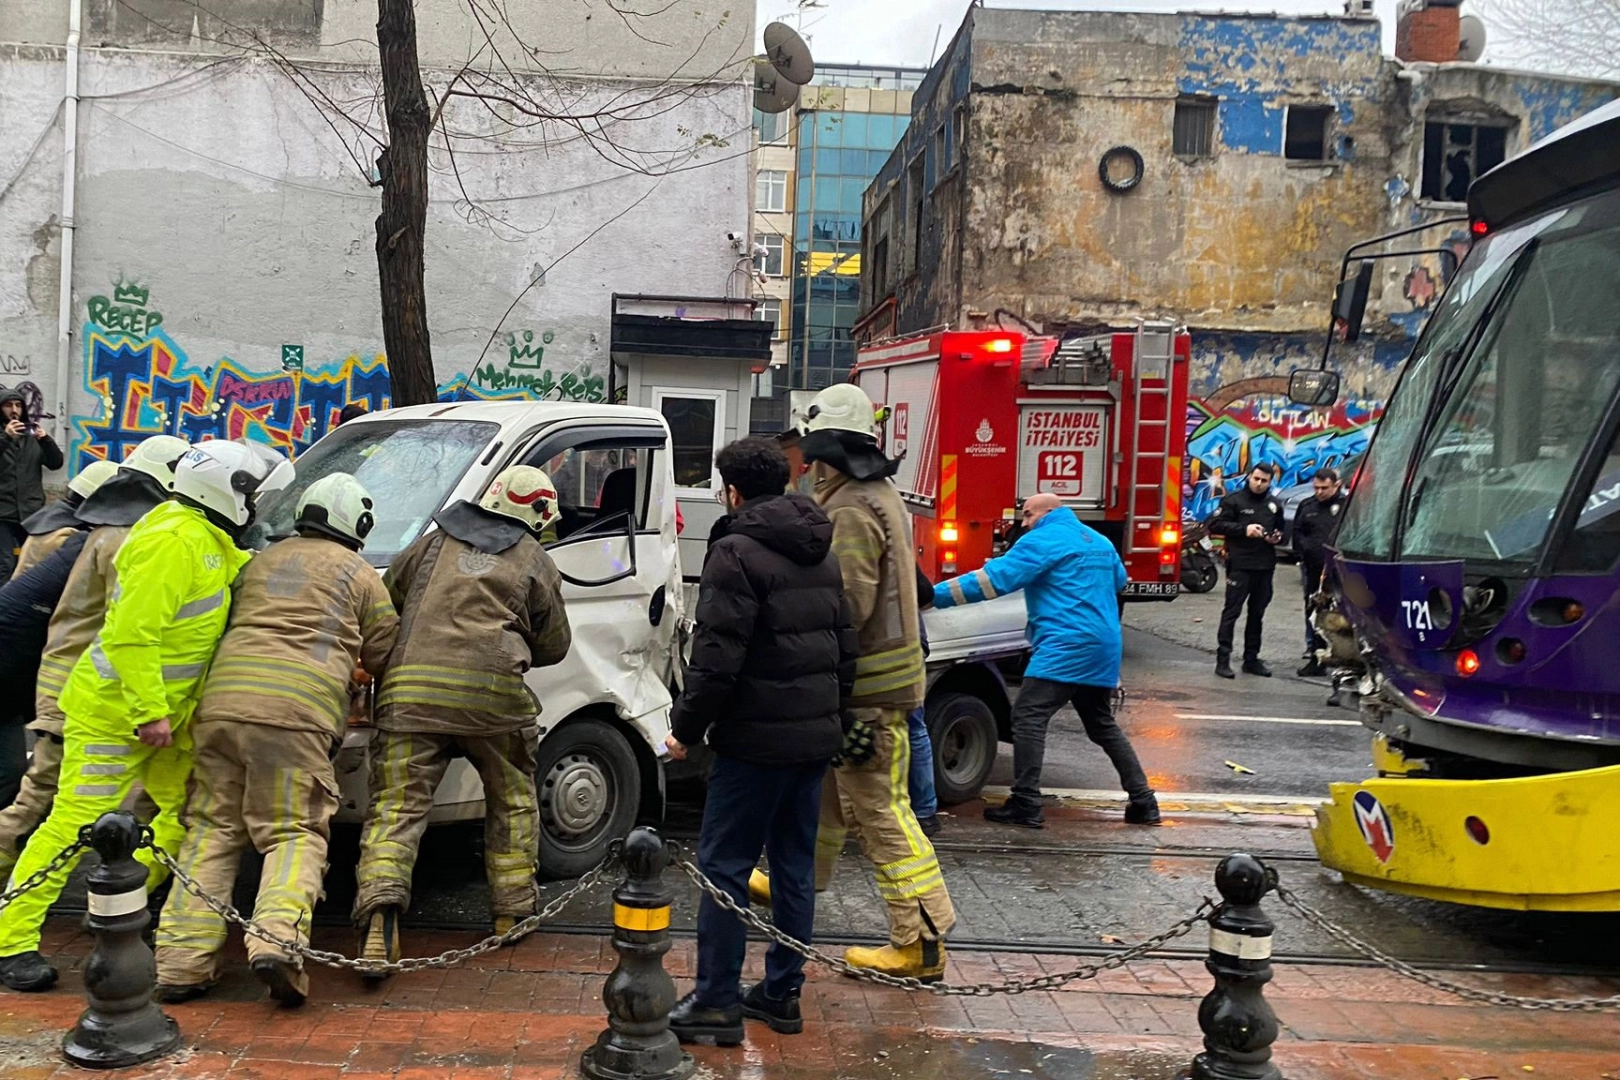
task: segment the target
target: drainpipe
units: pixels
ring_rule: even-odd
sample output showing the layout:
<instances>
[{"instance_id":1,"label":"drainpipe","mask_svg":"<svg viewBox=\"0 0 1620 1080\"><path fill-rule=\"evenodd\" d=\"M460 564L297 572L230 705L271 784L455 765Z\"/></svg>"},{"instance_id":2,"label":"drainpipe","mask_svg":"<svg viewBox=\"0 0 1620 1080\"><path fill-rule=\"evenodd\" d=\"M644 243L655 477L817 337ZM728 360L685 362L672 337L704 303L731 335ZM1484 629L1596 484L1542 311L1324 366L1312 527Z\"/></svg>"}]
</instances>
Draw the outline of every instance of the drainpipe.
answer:
<instances>
[{"instance_id":1,"label":"drainpipe","mask_svg":"<svg viewBox=\"0 0 1620 1080\"><path fill-rule=\"evenodd\" d=\"M69 381L71 376L73 304L73 269L75 232L77 119L79 100L78 75L83 0L69 0L70 20L66 49L64 96L64 132L62 201L59 221L61 230L57 364L54 406L56 437L65 452L69 450Z\"/></svg>"}]
</instances>

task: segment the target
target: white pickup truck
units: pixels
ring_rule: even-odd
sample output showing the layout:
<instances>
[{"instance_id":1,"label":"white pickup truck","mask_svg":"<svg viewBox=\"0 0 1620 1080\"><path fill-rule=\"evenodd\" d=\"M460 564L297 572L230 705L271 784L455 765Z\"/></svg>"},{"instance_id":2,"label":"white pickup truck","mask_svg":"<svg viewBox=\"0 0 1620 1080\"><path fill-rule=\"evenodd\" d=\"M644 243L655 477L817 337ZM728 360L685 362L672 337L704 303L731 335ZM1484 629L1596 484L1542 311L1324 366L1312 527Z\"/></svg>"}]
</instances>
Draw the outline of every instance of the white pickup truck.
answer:
<instances>
[{"instance_id":1,"label":"white pickup truck","mask_svg":"<svg viewBox=\"0 0 1620 1080\"><path fill-rule=\"evenodd\" d=\"M693 610L678 553L670 432L660 413L623 405L548 402L470 402L407 407L368 414L337 427L298 458L295 486L265 498L251 538L258 544L291 532L296 500L311 482L334 471L352 472L373 494L377 519L363 555L380 570L428 528L435 512L457 499L476 498L500 470L518 462L545 468L559 488L562 516L549 551L560 572L574 641L563 663L529 673L528 680L543 706L537 776L542 820L541 865L546 876L575 877L599 862L609 843L641 820L662 819L667 759L662 748ZM998 740L1007 738L1010 703L1003 671L1016 672L1026 651L1022 597L924 615L931 645L928 710L942 802L974 798L995 761ZM359 821L366 805L368 731L352 727L336 760L343 792L339 820ZM456 761L437 790L432 821L477 820L483 813L481 784L465 761Z\"/></svg>"}]
</instances>

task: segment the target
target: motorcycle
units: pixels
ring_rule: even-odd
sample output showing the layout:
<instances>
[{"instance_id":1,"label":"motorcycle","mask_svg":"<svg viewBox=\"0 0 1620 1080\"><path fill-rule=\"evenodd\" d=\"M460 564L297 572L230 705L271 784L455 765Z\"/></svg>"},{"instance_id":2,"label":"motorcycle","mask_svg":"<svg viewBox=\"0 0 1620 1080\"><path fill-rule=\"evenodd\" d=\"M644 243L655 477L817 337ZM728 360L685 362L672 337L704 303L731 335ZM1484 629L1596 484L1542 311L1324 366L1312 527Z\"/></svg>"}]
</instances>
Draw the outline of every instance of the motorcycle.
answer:
<instances>
[{"instance_id":1,"label":"motorcycle","mask_svg":"<svg viewBox=\"0 0 1620 1080\"><path fill-rule=\"evenodd\" d=\"M1206 593L1214 589L1219 579L1219 568L1207 527L1203 522L1188 523L1183 528L1181 546L1181 588L1193 593Z\"/></svg>"}]
</instances>

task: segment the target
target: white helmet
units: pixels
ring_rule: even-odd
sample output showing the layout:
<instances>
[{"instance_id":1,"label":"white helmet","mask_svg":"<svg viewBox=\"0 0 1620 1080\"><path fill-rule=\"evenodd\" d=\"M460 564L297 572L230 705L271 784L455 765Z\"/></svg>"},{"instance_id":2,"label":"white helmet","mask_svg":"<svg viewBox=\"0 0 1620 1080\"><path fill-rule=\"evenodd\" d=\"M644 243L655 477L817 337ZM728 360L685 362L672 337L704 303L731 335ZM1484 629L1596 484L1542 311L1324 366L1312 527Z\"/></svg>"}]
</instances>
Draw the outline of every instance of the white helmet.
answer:
<instances>
[{"instance_id":1,"label":"white helmet","mask_svg":"<svg viewBox=\"0 0 1620 1080\"><path fill-rule=\"evenodd\" d=\"M490 485L478 504L485 510L521 521L538 535L560 516L557 491L550 477L542 469L524 465L516 465L503 470Z\"/></svg>"},{"instance_id":2,"label":"white helmet","mask_svg":"<svg viewBox=\"0 0 1620 1080\"><path fill-rule=\"evenodd\" d=\"M120 467L144 474L158 481L165 491L173 490L175 477L174 465L191 448L182 438L166 435L154 435L145 439L137 445L133 452L120 463Z\"/></svg>"},{"instance_id":3,"label":"white helmet","mask_svg":"<svg viewBox=\"0 0 1620 1080\"><path fill-rule=\"evenodd\" d=\"M295 476L293 464L265 446L243 442L212 440L193 445L181 458L175 469L174 486L176 493L235 527L245 526L252 521L254 501L259 494L283 489L291 484Z\"/></svg>"},{"instance_id":4,"label":"white helmet","mask_svg":"<svg viewBox=\"0 0 1620 1080\"><path fill-rule=\"evenodd\" d=\"M831 385L816 394L806 412L805 434L826 430L848 431L876 439L877 433L875 409L869 396L858 386L848 383Z\"/></svg>"},{"instance_id":5,"label":"white helmet","mask_svg":"<svg viewBox=\"0 0 1620 1080\"><path fill-rule=\"evenodd\" d=\"M68 483L68 490L82 499L90 496L107 480L117 473L118 467L115 463L104 460L97 460L92 462L77 473Z\"/></svg>"},{"instance_id":6,"label":"white helmet","mask_svg":"<svg viewBox=\"0 0 1620 1080\"><path fill-rule=\"evenodd\" d=\"M349 473L337 472L318 479L302 494L296 506L295 527L315 531L359 548L375 524L373 500L358 480Z\"/></svg>"}]
</instances>

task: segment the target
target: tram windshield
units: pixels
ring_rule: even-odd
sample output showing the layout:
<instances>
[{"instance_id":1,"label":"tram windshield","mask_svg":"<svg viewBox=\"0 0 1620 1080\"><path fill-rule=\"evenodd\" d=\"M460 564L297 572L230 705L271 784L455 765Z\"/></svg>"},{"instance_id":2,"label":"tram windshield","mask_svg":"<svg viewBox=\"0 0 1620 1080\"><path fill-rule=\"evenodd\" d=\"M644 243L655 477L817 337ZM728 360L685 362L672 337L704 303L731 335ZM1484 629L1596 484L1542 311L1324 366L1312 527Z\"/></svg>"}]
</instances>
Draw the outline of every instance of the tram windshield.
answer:
<instances>
[{"instance_id":1,"label":"tram windshield","mask_svg":"<svg viewBox=\"0 0 1620 1080\"><path fill-rule=\"evenodd\" d=\"M1620 383L1620 190L1610 190L1553 210L1486 237L1475 246L1411 357L1366 459L1338 538L1341 550L1352 557L1401 560L1456 559L1500 572L1526 573L1545 555L1558 509L1569 496L1588 503L1573 526L1572 546L1591 550L1574 558L1584 564L1620 555L1620 482L1620 456L1610 416ZM1609 453L1595 463L1590 450L1600 439Z\"/></svg>"}]
</instances>

